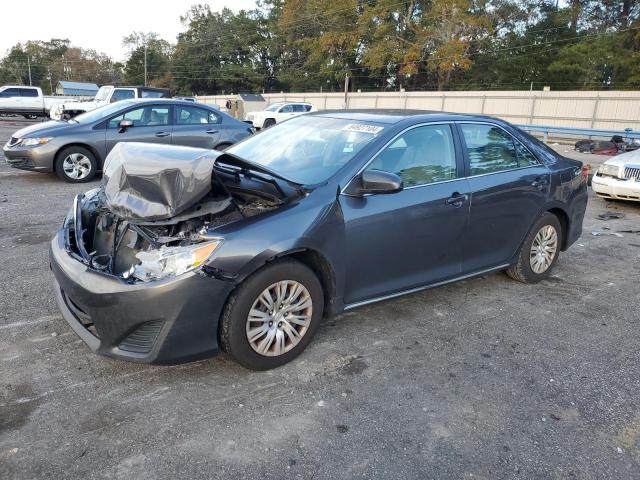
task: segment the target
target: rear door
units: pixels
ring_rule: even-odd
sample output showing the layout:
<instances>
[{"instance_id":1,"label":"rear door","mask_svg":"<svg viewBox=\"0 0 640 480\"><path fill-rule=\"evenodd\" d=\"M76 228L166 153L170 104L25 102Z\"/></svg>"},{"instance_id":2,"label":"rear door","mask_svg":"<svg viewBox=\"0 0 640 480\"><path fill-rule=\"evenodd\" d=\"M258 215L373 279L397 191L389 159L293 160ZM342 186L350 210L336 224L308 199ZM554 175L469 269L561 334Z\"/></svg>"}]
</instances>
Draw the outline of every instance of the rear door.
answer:
<instances>
[{"instance_id":1,"label":"rear door","mask_svg":"<svg viewBox=\"0 0 640 480\"><path fill-rule=\"evenodd\" d=\"M345 302L353 304L455 277L461 273L462 249L467 223L469 208L467 180L463 178L463 162L455 146L458 142L452 124L444 123L421 125L409 128L389 143L366 168L394 172L404 180L404 190L393 194L357 196L341 195L340 200L345 223L346 245L346 279Z\"/></svg>"},{"instance_id":2,"label":"rear door","mask_svg":"<svg viewBox=\"0 0 640 480\"><path fill-rule=\"evenodd\" d=\"M179 145L212 149L224 138L224 134L221 116L207 109L189 105L175 105L174 109L175 113L175 119L172 136L172 144Z\"/></svg>"},{"instance_id":3,"label":"rear door","mask_svg":"<svg viewBox=\"0 0 640 480\"><path fill-rule=\"evenodd\" d=\"M550 189L550 174L547 168L521 143L500 125L480 122L466 123L460 122L458 126L462 141L471 197L468 235L465 240L462 271L468 273L491 268L506 264L518 250L525 236L538 216L549 195Z\"/></svg>"},{"instance_id":4,"label":"rear door","mask_svg":"<svg viewBox=\"0 0 640 480\"><path fill-rule=\"evenodd\" d=\"M109 119L106 126L105 146L107 155L118 142L139 142L171 144L172 120L172 109L171 105L165 104L159 105L146 105L142 107L135 107ZM133 126L125 129L118 128L119 122L125 119L133 121Z\"/></svg>"},{"instance_id":5,"label":"rear door","mask_svg":"<svg viewBox=\"0 0 640 480\"><path fill-rule=\"evenodd\" d=\"M44 109L44 101L43 97L39 96L37 88L20 88L20 93L22 101L23 109L28 112L41 113Z\"/></svg>"}]
</instances>

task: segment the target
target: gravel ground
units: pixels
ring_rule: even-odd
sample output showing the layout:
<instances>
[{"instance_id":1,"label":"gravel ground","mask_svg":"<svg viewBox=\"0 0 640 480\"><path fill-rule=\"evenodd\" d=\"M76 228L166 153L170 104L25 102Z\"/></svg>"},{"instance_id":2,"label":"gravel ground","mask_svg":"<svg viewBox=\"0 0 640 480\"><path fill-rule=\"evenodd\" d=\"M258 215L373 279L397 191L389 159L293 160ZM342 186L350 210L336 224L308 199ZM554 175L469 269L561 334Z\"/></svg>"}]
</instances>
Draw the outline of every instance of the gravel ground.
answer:
<instances>
[{"instance_id":1,"label":"gravel ground","mask_svg":"<svg viewBox=\"0 0 640 480\"><path fill-rule=\"evenodd\" d=\"M592 236L594 228L609 227L611 231L640 228L640 206L590 198L583 237L561 258L551 278L535 286L519 284L499 273L373 305L327 321L305 353L291 364L262 374L244 370L225 357L180 366L158 367L116 361L94 355L69 329L55 307L46 244L69 208L74 194L90 187L64 184L53 175L17 171L0 161L0 479L183 478L227 478L544 479L638 479L640 470L639 269L640 235ZM24 122L1 120L0 145ZM626 213L626 218L604 222L595 216L608 209Z\"/></svg>"}]
</instances>

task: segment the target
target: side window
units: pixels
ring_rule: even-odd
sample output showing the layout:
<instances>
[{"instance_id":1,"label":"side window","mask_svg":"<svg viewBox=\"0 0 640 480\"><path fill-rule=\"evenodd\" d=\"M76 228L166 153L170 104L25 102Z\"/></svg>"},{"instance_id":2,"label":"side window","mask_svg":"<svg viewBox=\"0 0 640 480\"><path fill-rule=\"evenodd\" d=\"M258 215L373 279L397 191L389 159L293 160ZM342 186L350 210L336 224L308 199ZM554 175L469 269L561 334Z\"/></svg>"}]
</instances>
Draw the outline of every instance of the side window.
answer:
<instances>
[{"instance_id":1,"label":"side window","mask_svg":"<svg viewBox=\"0 0 640 480\"><path fill-rule=\"evenodd\" d=\"M163 98L164 94L165 93L161 91L143 90L140 93L140 97L143 98Z\"/></svg>"},{"instance_id":2,"label":"side window","mask_svg":"<svg viewBox=\"0 0 640 480\"><path fill-rule=\"evenodd\" d=\"M298 113L302 113L306 112L304 105L300 104L297 104L293 105L293 112Z\"/></svg>"},{"instance_id":3,"label":"side window","mask_svg":"<svg viewBox=\"0 0 640 480\"><path fill-rule=\"evenodd\" d=\"M498 172L513 169L519 167L518 157L513 139L510 135L500 128L496 126L484 124L462 124L460 125L465 141L470 163L470 175L477 175Z\"/></svg>"},{"instance_id":4,"label":"side window","mask_svg":"<svg viewBox=\"0 0 640 480\"><path fill-rule=\"evenodd\" d=\"M0 92L0 97L4 98L17 97L21 96L20 94L20 90L17 88L10 88Z\"/></svg>"},{"instance_id":5,"label":"side window","mask_svg":"<svg viewBox=\"0 0 640 480\"><path fill-rule=\"evenodd\" d=\"M37 90L33 89L20 89L20 93L22 97L36 97L39 95L38 94Z\"/></svg>"},{"instance_id":6,"label":"side window","mask_svg":"<svg viewBox=\"0 0 640 480\"><path fill-rule=\"evenodd\" d=\"M216 114L207 110L201 108L186 106L176 106L177 116L177 124L180 125L214 124L220 123L220 120Z\"/></svg>"},{"instance_id":7,"label":"side window","mask_svg":"<svg viewBox=\"0 0 640 480\"><path fill-rule=\"evenodd\" d=\"M113 118L109 121L108 128L117 128L120 121L125 119L133 121L133 127L150 126L160 126L169 124L169 107L165 106L147 106L145 107L137 108Z\"/></svg>"},{"instance_id":8,"label":"side window","mask_svg":"<svg viewBox=\"0 0 640 480\"><path fill-rule=\"evenodd\" d=\"M279 111L281 113L292 113L293 111L293 105L291 105L289 104L282 107Z\"/></svg>"},{"instance_id":9,"label":"side window","mask_svg":"<svg viewBox=\"0 0 640 480\"><path fill-rule=\"evenodd\" d=\"M368 169L376 169L396 173L403 179L405 187L421 185L457 178L455 152L452 133L450 125L428 125L411 129L404 133L383 150L369 166Z\"/></svg>"},{"instance_id":10,"label":"side window","mask_svg":"<svg viewBox=\"0 0 640 480\"><path fill-rule=\"evenodd\" d=\"M306 104L304 105L303 106L305 112L310 112L312 108L312 106L308 104Z\"/></svg>"},{"instance_id":11,"label":"side window","mask_svg":"<svg viewBox=\"0 0 640 480\"><path fill-rule=\"evenodd\" d=\"M517 154L519 166L521 167L532 166L540 165L540 163L536 157L526 148L521 144L517 141L515 141L515 146Z\"/></svg>"},{"instance_id":12,"label":"side window","mask_svg":"<svg viewBox=\"0 0 640 480\"><path fill-rule=\"evenodd\" d=\"M135 98L135 92L132 90L120 89L116 89L113 93L110 102L111 103L122 100Z\"/></svg>"}]
</instances>

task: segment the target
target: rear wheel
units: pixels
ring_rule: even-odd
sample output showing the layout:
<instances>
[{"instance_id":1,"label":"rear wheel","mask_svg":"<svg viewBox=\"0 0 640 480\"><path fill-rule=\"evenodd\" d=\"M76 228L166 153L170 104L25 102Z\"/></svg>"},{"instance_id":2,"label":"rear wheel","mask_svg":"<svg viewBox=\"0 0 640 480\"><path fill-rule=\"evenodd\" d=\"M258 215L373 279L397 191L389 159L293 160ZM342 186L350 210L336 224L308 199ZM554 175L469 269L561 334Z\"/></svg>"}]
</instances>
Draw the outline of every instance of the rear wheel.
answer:
<instances>
[{"instance_id":1,"label":"rear wheel","mask_svg":"<svg viewBox=\"0 0 640 480\"><path fill-rule=\"evenodd\" d=\"M275 119L269 118L264 121L263 128L268 128L276 124L276 123Z\"/></svg>"},{"instance_id":2,"label":"rear wheel","mask_svg":"<svg viewBox=\"0 0 640 480\"><path fill-rule=\"evenodd\" d=\"M554 214L546 212L536 223L522 245L517 263L505 271L511 278L526 283L536 283L548 277L558 258L563 234L561 225L558 219Z\"/></svg>"},{"instance_id":3,"label":"rear wheel","mask_svg":"<svg viewBox=\"0 0 640 480\"><path fill-rule=\"evenodd\" d=\"M244 367L255 370L265 370L279 366L290 361L299 355L308 345L316 331L323 315L324 295L320 282L312 270L300 262L288 259L283 259L270 264L252 275L232 294L225 307L219 327L220 346Z\"/></svg>"},{"instance_id":4,"label":"rear wheel","mask_svg":"<svg viewBox=\"0 0 640 480\"><path fill-rule=\"evenodd\" d=\"M77 146L71 146L60 151L56 157L55 168L56 172L61 179L70 183L83 183L92 180L96 174L97 168L97 162L95 157L91 151L83 147Z\"/></svg>"}]
</instances>

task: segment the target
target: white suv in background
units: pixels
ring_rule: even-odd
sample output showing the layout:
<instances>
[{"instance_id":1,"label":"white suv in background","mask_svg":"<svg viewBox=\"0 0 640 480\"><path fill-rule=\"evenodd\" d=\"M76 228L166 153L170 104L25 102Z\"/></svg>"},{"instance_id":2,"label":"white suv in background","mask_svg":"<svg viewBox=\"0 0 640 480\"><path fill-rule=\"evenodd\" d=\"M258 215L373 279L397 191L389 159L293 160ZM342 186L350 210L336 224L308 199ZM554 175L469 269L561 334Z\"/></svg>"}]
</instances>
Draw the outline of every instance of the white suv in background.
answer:
<instances>
[{"instance_id":1,"label":"white suv in background","mask_svg":"<svg viewBox=\"0 0 640 480\"><path fill-rule=\"evenodd\" d=\"M317 111L313 104L302 102L278 102L268 106L262 111L249 112L244 119L251 122L256 129L266 128L290 118L311 112Z\"/></svg>"}]
</instances>

